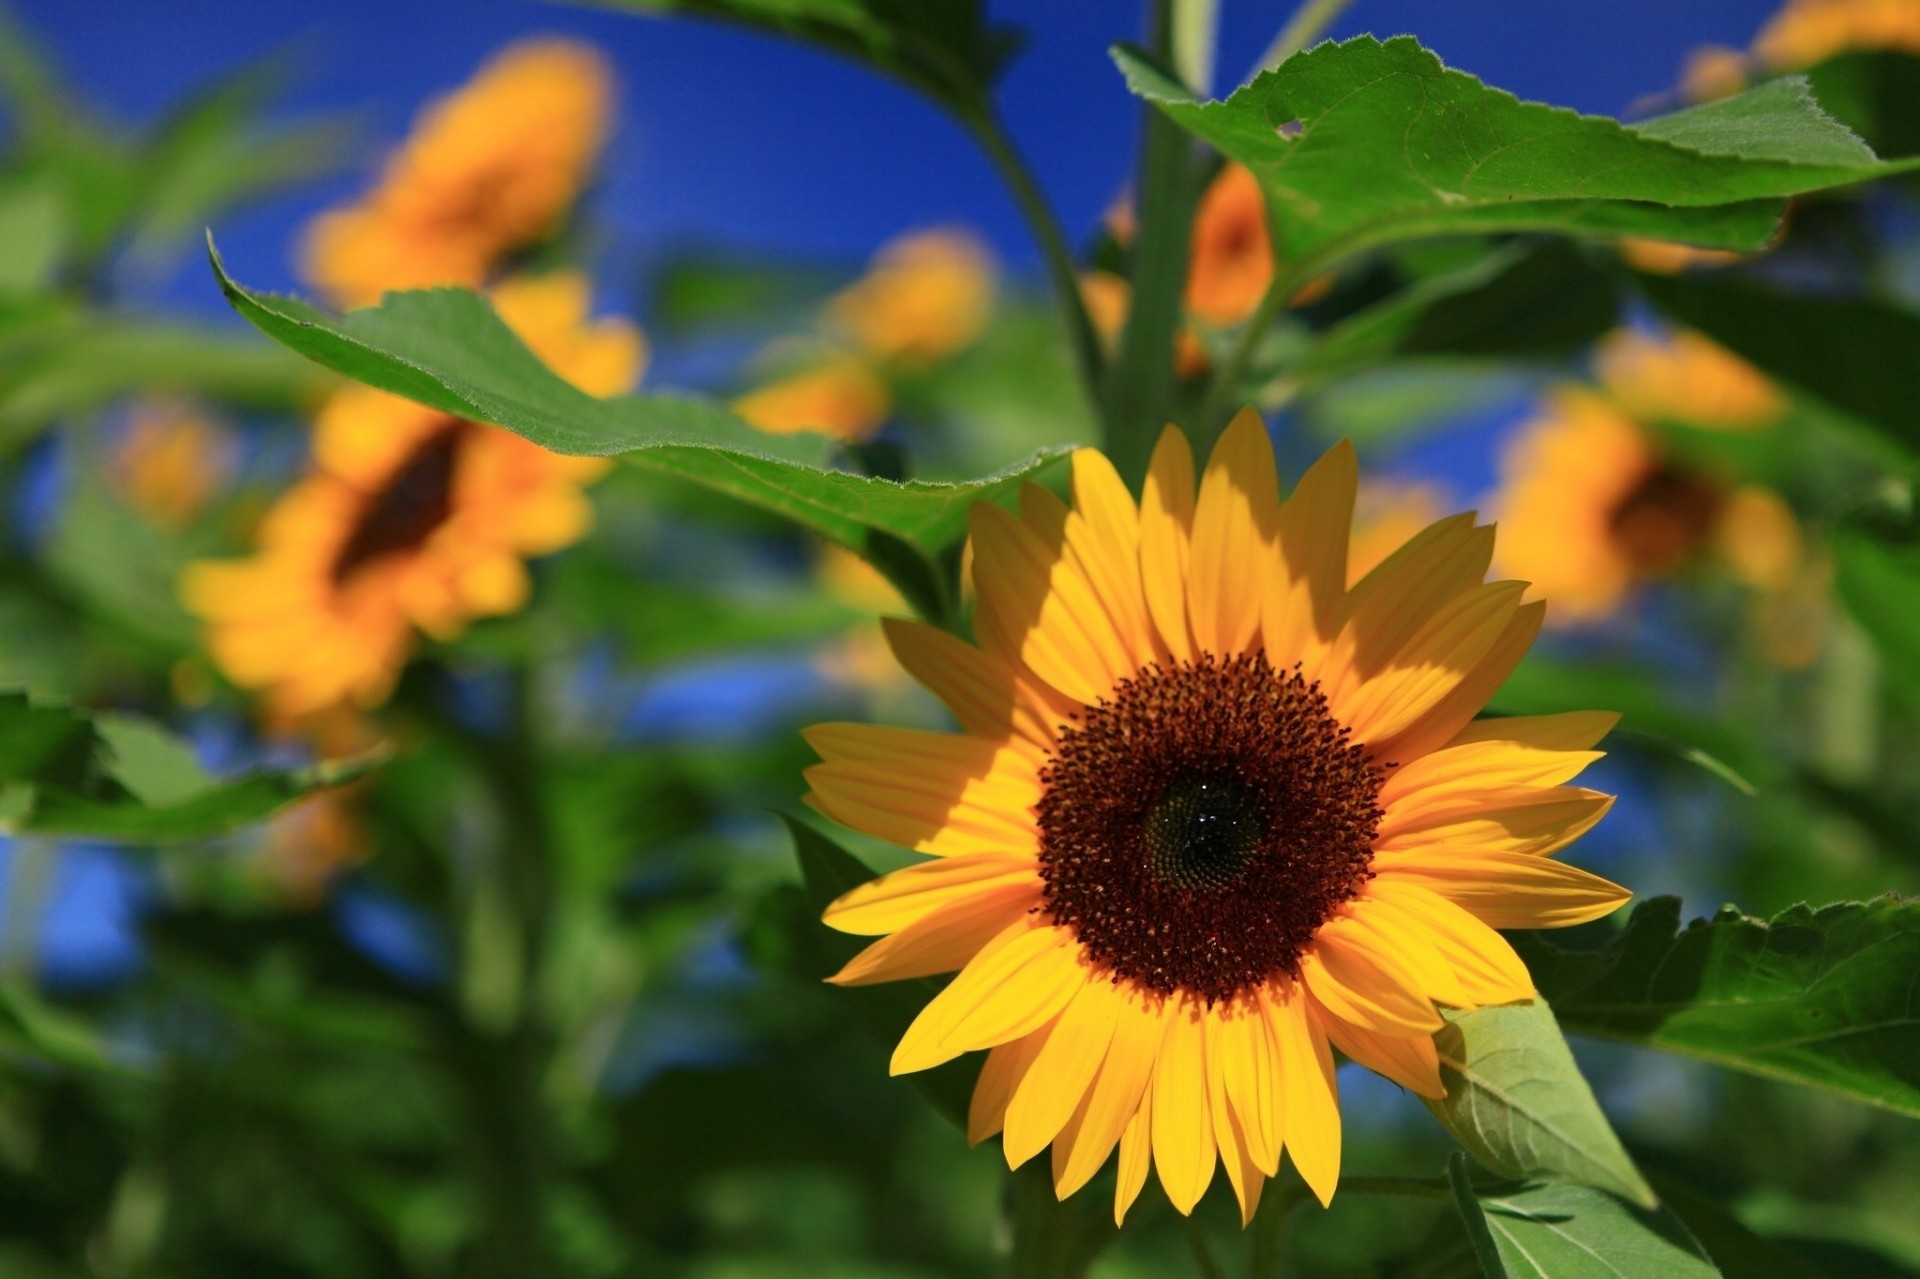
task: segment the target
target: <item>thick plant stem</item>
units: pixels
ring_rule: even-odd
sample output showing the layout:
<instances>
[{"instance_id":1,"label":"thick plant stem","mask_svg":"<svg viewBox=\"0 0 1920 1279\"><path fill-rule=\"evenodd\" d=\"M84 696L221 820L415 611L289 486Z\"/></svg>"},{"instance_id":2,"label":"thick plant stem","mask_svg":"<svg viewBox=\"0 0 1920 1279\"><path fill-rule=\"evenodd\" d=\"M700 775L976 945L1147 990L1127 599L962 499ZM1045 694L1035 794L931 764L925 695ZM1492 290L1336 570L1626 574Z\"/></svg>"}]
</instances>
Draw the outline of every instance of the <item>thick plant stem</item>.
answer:
<instances>
[{"instance_id":1,"label":"thick plant stem","mask_svg":"<svg viewBox=\"0 0 1920 1279\"><path fill-rule=\"evenodd\" d=\"M994 166L1025 219L1041 253L1067 327L1070 346L1090 403L1098 407L1106 360L1081 293L1073 250L1059 221L1031 169L991 107L983 107L964 121Z\"/></svg>"},{"instance_id":2,"label":"thick plant stem","mask_svg":"<svg viewBox=\"0 0 1920 1279\"><path fill-rule=\"evenodd\" d=\"M1119 1233L1107 1215L1081 1201L1062 1202L1057 1198L1045 1160L1035 1160L1009 1175L1011 1246L1005 1274L1011 1279L1082 1279L1098 1253Z\"/></svg>"},{"instance_id":3,"label":"thick plant stem","mask_svg":"<svg viewBox=\"0 0 1920 1279\"><path fill-rule=\"evenodd\" d=\"M1136 487L1143 479L1155 440L1171 414L1175 389L1174 342L1181 316L1194 210L1198 195L1198 175L1193 145L1188 136L1155 107L1143 104L1141 148L1134 191L1139 204L1139 228L1133 263L1131 303L1102 398L1107 451L1121 474ZM1177 17L1175 0L1160 0L1152 8L1148 42L1164 58L1172 46Z\"/></svg>"}]
</instances>

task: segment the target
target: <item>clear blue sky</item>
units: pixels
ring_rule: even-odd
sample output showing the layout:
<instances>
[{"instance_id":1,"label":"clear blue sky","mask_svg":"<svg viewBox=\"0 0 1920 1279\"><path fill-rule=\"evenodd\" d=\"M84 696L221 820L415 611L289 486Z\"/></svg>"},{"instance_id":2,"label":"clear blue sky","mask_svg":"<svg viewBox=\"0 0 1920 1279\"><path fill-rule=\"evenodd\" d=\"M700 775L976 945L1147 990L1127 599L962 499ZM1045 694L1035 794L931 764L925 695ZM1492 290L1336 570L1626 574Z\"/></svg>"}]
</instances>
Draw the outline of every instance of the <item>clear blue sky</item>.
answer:
<instances>
[{"instance_id":1,"label":"clear blue sky","mask_svg":"<svg viewBox=\"0 0 1920 1279\"><path fill-rule=\"evenodd\" d=\"M620 132L607 158L599 211L625 261L693 241L857 259L893 232L955 219L980 227L1014 264L1033 261L1022 227L971 143L935 111L901 88L828 56L730 28L527 0L177 0L134 6L119 0L12 0L19 14L87 94L117 119L143 121L198 82L272 52L291 53L298 69L286 99L289 112L357 108L380 143L399 137L419 102L458 83L495 48L522 33L568 32L597 42L617 64L623 97ZM1525 97L1612 115L1671 85L1687 50L1705 41L1744 44L1773 7L1772 0L1473 0L1357 0L1334 33L1417 34L1451 64ZM1005 82L1006 111L1071 229L1090 228L1127 174L1137 113L1104 51L1110 41L1135 37L1141 6L1110 0L1028 0L990 4L994 20L1028 29L1031 40ZM316 208L355 189L356 175L216 227L230 264L249 283L288 287L287 247L298 224ZM1283 22L1292 5L1261 0L1223 0L1222 80L1236 80ZM168 300L219 309L203 268L194 260L168 290Z\"/></svg>"}]
</instances>

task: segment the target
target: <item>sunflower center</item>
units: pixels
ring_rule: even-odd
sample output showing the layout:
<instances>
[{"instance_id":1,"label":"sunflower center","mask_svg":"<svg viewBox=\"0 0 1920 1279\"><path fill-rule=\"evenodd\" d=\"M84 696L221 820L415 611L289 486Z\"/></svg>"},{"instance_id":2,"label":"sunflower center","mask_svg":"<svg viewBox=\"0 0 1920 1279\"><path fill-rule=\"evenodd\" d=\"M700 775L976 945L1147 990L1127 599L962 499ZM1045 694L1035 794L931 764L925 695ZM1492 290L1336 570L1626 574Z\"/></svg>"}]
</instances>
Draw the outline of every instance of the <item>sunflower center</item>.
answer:
<instances>
[{"instance_id":1,"label":"sunflower center","mask_svg":"<svg viewBox=\"0 0 1920 1279\"><path fill-rule=\"evenodd\" d=\"M1368 876L1383 772L1330 713L1319 687L1295 672L1276 672L1259 653L1147 667L1061 733L1058 749L1043 772L1040 863L1050 915L1073 930L1094 961L1158 993L1192 992L1212 1002L1229 999L1277 975L1297 973L1299 954L1334 909L1353 897Z\"/></svg>"},{"instance_id":2,"label":"sunflower center","mask_svg":"<svg viewBox=\"0 0 1920 1279\"><path fill-rule=\"evenodd\" d=\"M1677 569L1699 548L1711 531L1721 505L1721 492L1705 477L1671 464L1663 464L1646 475L1613 509L1608 520L1613 541L1637 572L1645 576L1662 576Z\"/></svg>"},{"instance_id":3,"label":"sunflower center","mask_svg":"<svg viewBox=\"0 0 1920 1279\"><path fill-rule=\"evenodd\" d=\"M454 470L465 424L451 419L447 426L421 442L367 504L333 562L331 577L339 585L368 563L386 555L418 548L450 516Z\"/></svg>"}]
</instances>

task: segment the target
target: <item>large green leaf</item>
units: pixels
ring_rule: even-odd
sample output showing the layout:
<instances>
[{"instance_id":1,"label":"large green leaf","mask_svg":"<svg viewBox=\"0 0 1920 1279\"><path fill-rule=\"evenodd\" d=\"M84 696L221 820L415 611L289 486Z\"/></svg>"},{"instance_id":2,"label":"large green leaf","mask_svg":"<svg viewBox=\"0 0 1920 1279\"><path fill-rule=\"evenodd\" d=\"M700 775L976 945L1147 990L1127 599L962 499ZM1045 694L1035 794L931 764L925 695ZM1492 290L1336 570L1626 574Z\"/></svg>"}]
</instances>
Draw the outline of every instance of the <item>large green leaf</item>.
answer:
<instances>
[{"instance_id":1,"label":"large green leaf","mask_svg":"<svg viewBox=\"0 0 1920 1279\"><path fill-rule=\"evenodd\" d=\"M1366 35L1299 54L1218 102L1202 102L1141 54L1123 47L1115 55L1132 88L1188 130L1254 171L1267 191L1276 251L1301 272L1363 247L1397 240L1494 229L1649 235L1709 246L1755 250L1772 233L1780 197L1898 172L1820 110L1799 78L1776 80L1729 99L1632 126L1521 100L1446 66L1409 36L1379 41Z\"/></svg>"},{"instance_id":2,"label":"large green leaf","mask_svg":"<svg viewBox=\"0 0 1920 1279\"><path fill-rule=\"evenodd\" d=\"M717 404L671 393L598 399L575 388L539 362L477 295L459 288L390 294L381 305L331 318L293 299L251 292L228 278L216 253L212 263L230 303L264 333L337 372L463 418L499 424L556 453L620 457L626 461L773 511L873 561L924 610L930 612L927 560L960 541L972 503L1004 497L1065 450L1044 451L1000 474L964 483L895 482L827 469L834 446L817 435L772 436L756 430Z\"/></svg>"},{"instance_id":3,"label":"large green leaf","mask_svg":"<svg viewBox=\"0 0 1920 1279\"><path fill-rule=\"evenodd\" d=\"M1912 393L1911 371L1920 359L1920 313L1870 299L1813 296L1783 292L1731 274L1643 277L1640 285L1661 310L1708 335L1786 384L1874 426L1909 450L1920 450L1920 402Z\"/></svg>"},{"instance_id":4,"label":"large green leaf","mask_svg":"<svg viewBox=\"0 0 1920 1279\"><path fill-rule=\"evenodd\" d=\"M1595 340L1616 323L1619 303L1612 277L1577 248L1557 240L1498 249L1461 268L1424 279L1332 326L1286 367L1288 376L1310 386L1338 380L1395 358L1486 358L1557 355Z\"/></svg>"},{"instance_id":5,"label":"large green leaf","mask_svg":"<svg viewBox=\"0 0 1920 1279\"><path fill-rule=\"evenodd\" d=\"M1516 944L1569 1030L1653 1046L1789 1082L1818 1087L1920 1118L1920 903L1891 897L1820 907L1796 906L1766 921L1729 909L1681 928L1679 899L1664 896L1639 905L1623 930L1597 951L1567 952L1533 935L1516 935Z\"/></svg>"},{"instance_id":6,"label":"large green leaf","mask_svg":"<svg viewBox=\"0 0 1920 1279\"><path fill-rule=\"evenodd\" d=\"M995 78L1019 43L1015 33L987 25L981 0L598 0L612 7L663 14L683 14L735 23L813 43L895 77L964 114L971 114L983 104Z\"/></svg>"},{"instance_id":7,"label":"large green leaf","mask_svg":"<svg viewBox=\"0 0 1920 1279\"><path fill-rule=\"evenodd\" d=\"M1653 1204L1654 1194L1621 1146L1574 1061L1545 1000L1525 1004L1490 1007L1470 1012L1448 1011L1446 1026L1435 1035L1447 1097L1425 1102L1430 1110L1477 1160L1498 1174L1516 1179L1554 1177L1597 1186L1644 1205Z\"/></svg>"},{"instance_id":8,"label":"large green leaf","mask_svg":"<svg viewBox=\"0 0 1920 1279\"><path fill-rule=\"evenodd\" d=\"M35 704L18 692L0 692L0 832L73 836L140 844L207 838L262 819L318 789L352 780L380 762L373 756L294 770L260 770L229 779L215 779L200 769L188 747L155 725L129 716L106 714L90 717L64 706Z\"/></svg>"},{"instance_id":9,"label":"large green leaf","mask_svg":"<svg viewBox=\"0 0 1920 1279\"><path fill-rule=\"evenodd\" d=\"M1589 1186L1549 1181L1508 1191L1480 1191L1476 1203L1460 1202L1462 1215L1469 1218L1469 1232L1482 1225L1498 1253L1501 1270L1487 1270L1490 1279L1714 1279L1722 1273L1674 1214L1660 1209L1638 1209ZM1480 1221L1470 1220L1477 1206Z\"/></svg>"}]
</instances>

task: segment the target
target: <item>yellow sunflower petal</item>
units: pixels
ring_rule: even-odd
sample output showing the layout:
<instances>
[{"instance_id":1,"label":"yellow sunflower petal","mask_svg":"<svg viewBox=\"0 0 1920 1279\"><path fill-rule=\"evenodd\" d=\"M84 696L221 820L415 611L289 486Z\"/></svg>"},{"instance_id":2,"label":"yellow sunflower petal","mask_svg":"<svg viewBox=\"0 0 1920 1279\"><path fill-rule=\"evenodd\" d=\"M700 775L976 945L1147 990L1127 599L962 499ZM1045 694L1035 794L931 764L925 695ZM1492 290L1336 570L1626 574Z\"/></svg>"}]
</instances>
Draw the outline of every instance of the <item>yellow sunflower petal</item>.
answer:
<instances>
[{"instance_id":1,"label":"yellow sunflower petal","mask_svg":"<svg viewBox=\"0 0 1920 1279\"><path fill-rule=\"evenodd\" d=\"M1082 703L1095 703L1130 671L1099 599L1060 543L1047 543L1026 523L990 503L977 503L968 517L975 552L976 628L985 647L1024 662L1041 680Z\"/></svg>"},{"instance_id":2,"label":"yellow sunflower petal","mask_svg":"<svg viewBox=\"0 0 1920 1279\"><path fill-rule=\"evenodd\" d=\"M1214 1174L1216 1150L1206 1084L1204 1006L1197 999L1187 999L1170 1009L1152 1083L1152 1157L1162 1185L1175 1209L1189 1215L1204 1193Z\"/></svg>"},{"instance_id":3,"label":"yellow sunflower petal","mask_svg":"<svg viewBox=\"0 0 1920 1279\"><path fill-rule=\"evenodd\" d=\"M1054 1022L1050 1021L1037 1030L989 1050L970 1100L968 1120L968 1142L971 1147L1002 1131L1007 1107L1015 1090L1045 1043Z\"/></svg>"},{"instance_id":4,"label":"yellow sunflower petal","mask_svg":"<svg viewBox=\"0 0 1920 1279\"><path fill-rule=\"evenodd\" d=\"M1573 778L1605 753L1578 749L1545 749L1512 741L1459 741L1455 744L1417 759L1394 771L1382 786L1379 801L1385 812L1379 832L1383 837L1435 811L1464 802L1466 796L1491 789L1522 787L1555 787Z\"/></svg>"},{"instance_id":5,"label":"yellow sunflower petal","mask_svg":"<svg viewBox=\"0 0 1920 1279\"><path fill-rule=\"evenodd\" d=\"M1213 1122L1213 1135L1221 1163L1241 1209L1243 1225L1249 1223L1258 1206L1266 1176L1251 1154L1242 1124L1229 1100L1226 1090L1226 1057L1232 1050L1224 1045L1221 1038L1222 1024L1217 1007L1205 1015L1205 1068L1208 1103Z\"/></svg>"},{"instance_id":6,"label":"yellow sunflower petal","mask_svg":"<svg viewBox=\"0 0 1920 1279\"><path fill-rule=\"evenodd\" d=\"M1394 912L1380 909L1375 901L1363 895L1321 926L1315 937L1316 946L1336 952L1354 952L1366 959L1401 986L1429 1001L1464 1006L1470 1003L1454 969L1417 922ZM1335 952L1335 968L1341 968L1345 956Z\"/></svg>"},{"instance_id":7,"label":"yellow sunflower petal","mask_svg":"<svg viewBox=\"0 0 1920 1279\"><path fill-rule=\"evenodd\" d=\"M1475 525L1473 513L1467 512L1435 522L1386 558L1351 589L1346 600L1346 621L1336 646L1347 667L1327 672L1334 682L1365 677L1380 669L1434 614L1455 597L1482 583L1491 560L1495 531L1489 526Z\"/></svg>"},{"instance_id":8,"label":"yellow sunflower petal","mask_svg":"<svg viewBox=\"0 0 1920 1279\"><path fill-rule=\"evenodd\" d=\"M1267 566L1278 527L1277 478L1273 453L1264 422L1256 411L1247 408L1237 415L1215 446L1203 476L1194 516L1187 587L1189 620L1200 650L1225 657L1245 651L1259 631L1263 592L1257 575Z\"/></svg>"},{"instance_id":9,"label":"yellow sunflower petal","mask_svg":"<svg viewBox=\"0 0 1920 1279\"><path fill-rule=\"evenodd\" d=\"M1409 974L1384 966L1376 956L1349 940L1336 942L1324 926L1300 959L1301 979L1319 1002L1344 1019L1386 1034L1430 1033L1441 1025L1443 1021L1420 989L1418 981Z\"/></svg>"},{"instance_id":10,"label":"yellow sunflower petal","mask_svg":"<svg viewBox=\"0 0 1920 1279\"><path fill-rule=\"evenodd\" d=\"M1037 850L1037 834L1030 811L1041 795L1033 756L1008 744L950 734L838 724L812 727L803 735L825 760L804 772L810 787L808 802L834 820L887 841L934 854L999 853L1030 857Z\"/></svg>"},{"instance_id":11,"label":"yellow sunflower petal","mask_svg":"<svg viewBox=\"0 0 1920 1279\"><path fill-rule=\"evenodd\" d=\"M1393 1036L1379 1034L1346 1021L1322 1008L1317 1020L1334 1046L1352 1060L1421 1096L1438 1099L1445 1096L1445 1088L1439 1072L1438 1055L1431 1035Z\"/></svg>"},{"instance_id":12,"label":"yellow sunflower petal","mask_svg":"<svg viewBox=\"0 0 1920 1279\"><path fill-rule=\"evenodd\" d=\"M1517 745L1534 751L1575 752L1591 750L1619 723L1619 713L1600 711L1579 711L1537 716L1506 716L1477 720L1460 729L1449 744L1456 747L1479 743L1501 743Z\"/></svg>"},{"instance_id":13,"label":"yellow sunflower petal","mask_svg":"<svg viewBox=\"0 0 1920 1279\"><path fill-rule=\"evenodd\" d=\"M1435 706L1467 677L1496 643L1518 609L1525 583L1501 582L1472 587L1443 604L1382 668L1343 698L1334 709L1337 716L1352 728L1355 740L1363 743L1393 738Z\"/></svg>"},{"instance_id":14,"label":"yellow sunflower petal","mask_svg":"<svg viewBox=\"0 0 1920 1279\"><path fill-rule=\"evenodd\" d=\"M1516 787L1453 791L1416 816L1388 824L1384 819L1376 843L1377 855L1429 849L1444 855L1466 855L1484 852L1512 852L1546 857L1573 841L1599 821L1613 804L1615 797L1580 787Z\"/></svg>"},{"instance_id":15,"label":"yellow sunflower petal","mask_svg":"<svg viewBox=\"0 0 1920 1279\"><path fill-rule=\"evenodd\" d=\"M960 856L906 867L863 884L836 898L823 913L823 921L842 932L879 936L906 927L933 912L975 896L1025 884L1037 893L1041 886L1036 863L1030 859L989 855Z\"/></svg>"},{"instance_id":16,"label":"yellow sunflower petal","mask_svg":"<svg viewBox=\"0 0 1920 1279\"><path fill-rule=\"evenodd\" d=\"M898 1075L932 1067L965 1053L991 1047L1028 1034L1058 1014L1085 982L1085 971L1078 957L1078 947L1069 930L1036 924L1024 918L990 941L920 1013L903 1036L892 1057L890 1073Z\"/></svg>"},{"instance_id":17,"label":"yellow sunflower petal","mask_svg":"<svg viewBox=\"0 0 1920 1279\"><path fill-rule=\"evenodd\" d=\"M1278 544L1282 571L1270 575L1263 612L1263 628L1269 659L1276 669L1289 669L1298 660L1310 678L1317 673L1324 653L1340 626L1346 586L1348 553L1358 484L1357 461L1352 445L1344 440L1332 447L1303 476L1280 510Z\"/></svg>"},{"instance_id":18,"label":"yellow sunflower petal","mask_svg":"<svg viewBox=\"0 0 1920 1279\"><path fill-rule=\"evenodd\" d=\"M828 980L836 985L850 986L929 976L959 970L1000 932L1044 903L1037 878L970 893L926 914L866 947Z\"/></svg>"},{"instance_id":19,"label":"yellow sunflower petal","mask_svg":"<svg viewBox=\"0 0 1920 1279\"><path fill-rule=\"evenodd\" d=\"M1084 983L1063 1011L1033 1065L1016 1090L1006 1114L1004 1150L1010 1168L1017 1168L1054 1140L1089 1092L1112 1042L1123 1001L1110 982L1094 979Z\"/></svg>"},{"instance_id":20,"label":"yellow sunflower petal","mask_svg":"<svg viewBox=\"0 0 1920 1279\"><path fill-rule=\"evenodd\" d=\"M1063 1200L1093 1177L1145 1105L1145 1097L1164 1034L1165 1002L1125 986L1120 991L1122 1003L1106 1055L1077 1128L1055 1170L1056 1193Z\"/></svg>"},{"instance_id":21,"label":"yellow sunflower petal","mask_svg":"<svg viewBox=\"0 0 1920 1279\"><path fill-rule=\"evenodd\" d=\"M1012 733L1046 750L1055 744L1055 730L1075 705L1064 698L1050 702L1032 680L1022 679L1017 666L1000 656L986 652L938 628L902 619L888 618L881 621L887 640L900 666L943 702L968 734L990 738Z\"/></svg>"},{"instance_id":22,"label":"yellow sunflower petal","mask_svg":"<svg viewBox=\"0 0 1920 1279\"><path fill-rule=\"evenodd\" d=\"M1469 724L1518 665L1537 636L1544 617L1545 604L1538 601L1522 605L1474 670L1428 711L1393 739L1374 743L1378 756L1403 762L1423 756L1451 740Z\"/></svg>"},{"instance_id":23,"label":"yellow sunflower petal","mask_svg":"<svg viewBox=\"0 0 1920 1279\"><path fill-rule=\"evenodd\" d=\"M1124 1129L1119 1145L1118 1174L1116 1182L1114 1219L1116 1227L1124 1225L1124 1216L1144 1187L1152 1161L1151 1139L1153 1090L1151 1085L1144 1090L1138 1107Z\"/></svg>"},{"instance_id":24,"label":"yellow sunflower petal","mask_svg":"<svg viewBox=\"0 0 1920 1279\"><path fill-rule=\"evenodd\" d=\"M1194 463L1186 436L1176 428L1167 427L1156 444L1143 490L1140 511L1140 569L1147 606L1164 643L1175 660L1189 661L1196 653L1187 614L1187 587L1195 498Z\"/></svg>"},{"instance_id":25,"label":"yellow sunflower petal","mask_svg":"<svg viewBox=\"0 0 1920 1279\"><path fill-rule=\"evenodd\" d=\"M1567 927L1608 915L1631 898L1631 892L1598 876L1552 859L1525 853L1481 852L1463 855L1429 852L1412 854L1381 854L1375 857L1376 885L1390 876L1423 887L1461 907L1494 929L1535 929Z\"/></svg>"},{"instance_id":26,"label":"yellow sunflower petal","mask_svg":"<svg viewBox=\"0 0 1920 1279\"><path fill-rule=\"evenodd\" d=\"M1323 1206L1329 1204L1337 1186L1341 1154L1341 1126L1333 1061L1323 1029L1310 1013L1307 993L1294 982L1281 982L1263 991L1281 1073L1284 1144L1297 1170Z\"/></svg>"},{"instance_id":27,"label":"yellow sunflower petal","mask_svg":"<svg viewBox=\"0 0 1920 1279\"><path fill-rule=\"evenodd\" d=\"M1113 625L1135 669L1164 656L1165 651L1148 611L1139 568L1140 510L1117 472L1105 456L1092 449L1081 449L1072 456L1074 509L1067 522L1067 544L1104 603Z\"/></svg>"},{"instance_id":28,"label":"yellow sunflower petal","mask_svg":"<svg viewBox=\"0 0 1920 1279\"><path fill-rule=\"evenodd\" d=\"M1279 1068L1267 1016L1257 1003L1242 1001L1215 1009L1219 1032L1218 1058L1227 1097L1240 1120L1247 1151L1257 1165L1269 1176L1277 1174L1282 1140L1279 1089Z\"/></svg>"},{"instance_id":29,"label":"yellow sunflower petal","mask_svg":"<svg viewBox=\"0 0 1920 1279\"><path fill-rule=\"evenodd\" d=\"M1401 916L1403 930L1419 930L1454 970L1470 1004L1483 1005L1530 1000L1535 994L1529 971L1504 937L1462 908L1426 888L1393 876L1380 876L1368 884L1369 907Z\"/></svg>"}]
</instances>

